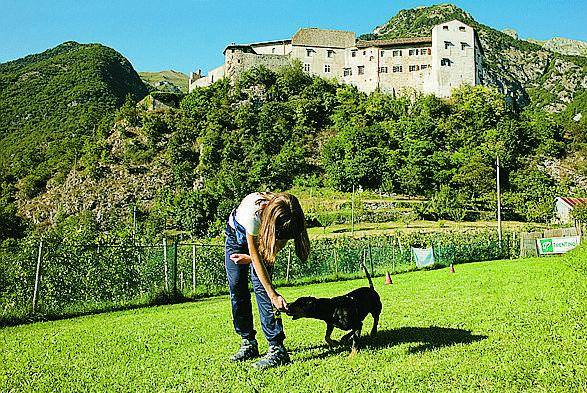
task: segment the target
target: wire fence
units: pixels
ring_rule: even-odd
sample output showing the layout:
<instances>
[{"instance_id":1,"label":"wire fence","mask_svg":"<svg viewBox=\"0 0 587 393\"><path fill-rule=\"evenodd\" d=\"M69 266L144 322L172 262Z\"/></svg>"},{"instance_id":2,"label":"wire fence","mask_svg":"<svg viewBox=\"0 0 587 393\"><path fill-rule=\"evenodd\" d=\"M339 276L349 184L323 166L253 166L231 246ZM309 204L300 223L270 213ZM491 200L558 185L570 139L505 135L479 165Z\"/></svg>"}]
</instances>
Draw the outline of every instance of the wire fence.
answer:
<instances>
[{"instance_id":1,"label":"wire fence","mask_svg":"<svg viewBox=\"0 0 587 393\"><path fill-rule=\"evenodd\" d=\"M223 244L183 243L165 239L157 244L142 245L134 244L57 244L29 241L16 246L0 248L0 301L1 321L26 319L35 316L64 316L131 305L156 304L161 294L172 294L179 297L194 298L223 293L227 291L224 263L224 248ZM361 261L364 261L374 275L381 275L387 272L400 272L415 269L411 246L433 246L437 266L518 257L519 246L514 233L505 234L501 245L493 235L478 233L467 237L424 234L404 236L382 236L358 239L348 238L314 241L309 259L303 263L295 257L291 244L278 255L273 273L273 280L277 286L362 276Z\"/></svg>"}]
</instances>

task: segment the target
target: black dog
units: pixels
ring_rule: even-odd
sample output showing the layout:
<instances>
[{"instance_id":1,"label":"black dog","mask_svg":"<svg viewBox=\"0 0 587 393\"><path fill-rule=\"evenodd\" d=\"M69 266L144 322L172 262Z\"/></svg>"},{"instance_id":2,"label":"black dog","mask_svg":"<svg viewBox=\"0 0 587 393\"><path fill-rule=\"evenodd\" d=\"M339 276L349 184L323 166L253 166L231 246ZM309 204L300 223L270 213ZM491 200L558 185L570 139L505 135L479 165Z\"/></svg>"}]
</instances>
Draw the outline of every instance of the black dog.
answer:
<instances>
[{"instance_id":1,"label":"black dog","mask_svg":"<svg viewBox=\"0 0 587 393\"><path fill-rule=\"evenodd\" d=\"M369 312L374 320L371 332L372 336L376 334L379 318L382 308L382 304L379 295L374 289L373 283L369 274L363 263L363 268L367 277L370 286L357 289L345 295L332 298L301 297L289 305L286 314L291 316L295 319L302 318L310 318L319 319L325 321L327 325L325 340L331 347L337 343L330 337L334 327L342 330L349 331L340 341L345 342L352 338L352 354L356 353L358 346L358 342L361 332L363 321Z\"/></svg>"}]
</instances>

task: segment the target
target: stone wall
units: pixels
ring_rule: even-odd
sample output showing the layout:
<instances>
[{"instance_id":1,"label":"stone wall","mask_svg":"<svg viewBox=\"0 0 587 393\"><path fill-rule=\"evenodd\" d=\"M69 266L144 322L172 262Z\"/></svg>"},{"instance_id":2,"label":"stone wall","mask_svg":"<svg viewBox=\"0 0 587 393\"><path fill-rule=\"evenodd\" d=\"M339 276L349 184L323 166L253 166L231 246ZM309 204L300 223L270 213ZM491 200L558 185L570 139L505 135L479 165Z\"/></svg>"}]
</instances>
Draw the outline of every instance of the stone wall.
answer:
<instances>
[{"instance_id":1,"label":"stone wall","mask_svg":"<svg viewBox=\"0 0 587 393\"><path fill-rule=\"evenodd\" d=\"M248 69L261 65L273 70L286 65L292 61L289 56L269 54L261 54L249 53L236 49L232 49L225 52L225 76L231 79L235 79L239 74Z\"/></svg>"}]
</instances>

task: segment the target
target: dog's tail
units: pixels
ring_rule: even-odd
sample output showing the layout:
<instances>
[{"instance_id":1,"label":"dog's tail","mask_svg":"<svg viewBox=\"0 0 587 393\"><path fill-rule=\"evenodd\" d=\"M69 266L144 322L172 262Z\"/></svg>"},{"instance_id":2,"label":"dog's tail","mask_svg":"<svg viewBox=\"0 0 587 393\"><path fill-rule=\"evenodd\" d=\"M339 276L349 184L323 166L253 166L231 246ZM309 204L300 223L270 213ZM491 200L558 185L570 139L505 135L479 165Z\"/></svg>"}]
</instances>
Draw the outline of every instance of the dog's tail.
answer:
<instances>
[{"instance_id":1,"label":"dog's tail","mask_svg":"<svg viewBox=\"0 0 587 393\"><path fill-rule=\"evenodd\" d=\"M374 289L374 286L370 275L366 266L364 262L364 260L362 260L361 263L362 267L369 282L369 285L371 289Z\"/></svg>"}]
</instances>

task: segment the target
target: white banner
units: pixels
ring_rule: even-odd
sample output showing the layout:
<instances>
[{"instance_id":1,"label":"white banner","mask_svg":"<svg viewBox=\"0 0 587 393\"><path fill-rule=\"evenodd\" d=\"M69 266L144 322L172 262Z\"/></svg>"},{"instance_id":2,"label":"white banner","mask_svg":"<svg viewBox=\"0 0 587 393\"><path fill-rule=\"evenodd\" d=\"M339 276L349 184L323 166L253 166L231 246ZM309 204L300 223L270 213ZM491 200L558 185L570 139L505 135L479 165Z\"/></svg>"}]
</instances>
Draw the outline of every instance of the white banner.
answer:
<instances>
[{"instance_id":1,"label":"white banner","mask_svg":"<svg viewBox=\"0 0 587 393\"><path fill-rule=\"evenodd\" d=\"M565 253L573 249L579 245L580 241L580 236L570 236L566 237L547 238L537 239L537 244L539 255L560 254Z\"/></svg>"},{"instance_id":2,"label":"white banner","mask_svg":"<svg viewBox=\"0 0 587 393\"><path fill-rule=\"evenodd\" d=\"M423 249L421 248L417 248L411 247L412 253L415 262L417 267L420 268L428 266L433 265L435 261L434 258L433 248L431 247Z\"/></svg>"}]
</instances>

